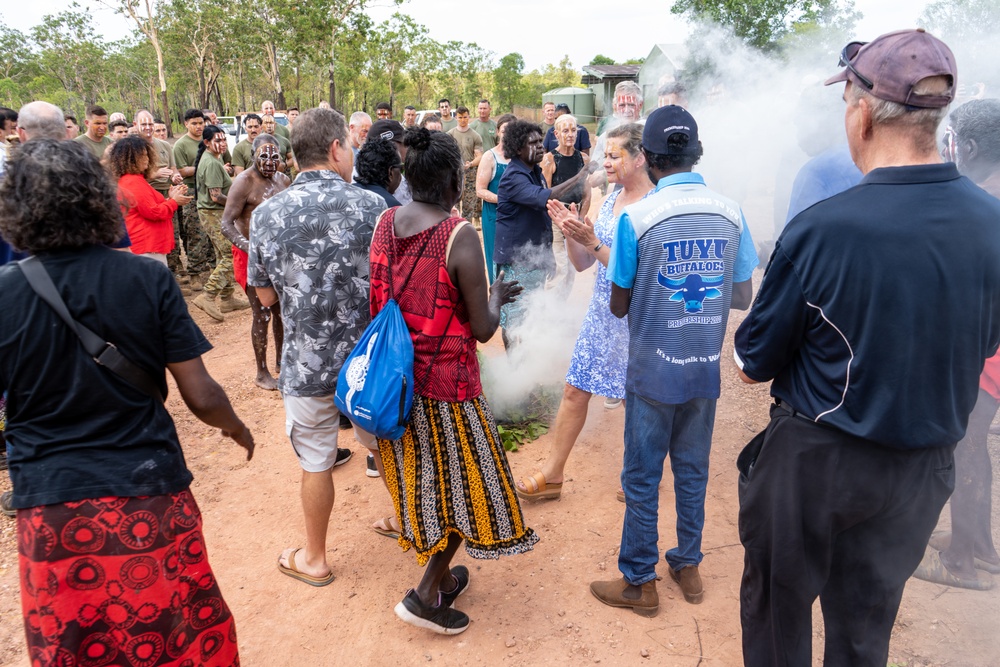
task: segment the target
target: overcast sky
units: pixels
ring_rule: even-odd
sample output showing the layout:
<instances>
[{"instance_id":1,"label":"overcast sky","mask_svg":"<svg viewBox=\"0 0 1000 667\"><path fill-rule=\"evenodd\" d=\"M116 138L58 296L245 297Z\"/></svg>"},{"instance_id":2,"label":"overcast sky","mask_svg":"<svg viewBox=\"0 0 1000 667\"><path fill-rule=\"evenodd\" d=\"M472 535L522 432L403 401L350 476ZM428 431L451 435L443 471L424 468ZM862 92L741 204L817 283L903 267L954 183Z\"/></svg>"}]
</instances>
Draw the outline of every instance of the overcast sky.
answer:
<instances>
[{"instance_id":1,"label":"overcast sky","mask_svg":"<svg viewBox=\"0 0 1000 667\"><path fill-rule=\"evenodd\" d=\"M402 11L427 27L432 38L441 42L456 40L475 43L500 57L515 50L523 56L528 70L541 68L568 55L577 70L599 52L618 61L647 56L654 43L683 42L689 31L687 24L669 13L670 0L628 3L628 10L613 2L593 0L576 0L571 3L554 3L535 0L502 0L484 3L467 0L410 0L397 9L377 0L369 13L376 22L386 19L395 11ZM857 27L857 38L868 40L890 30L913 27L928 2L924 0L855 0L857 9L865 15ZM26 32L45 15L61 11L69 4L64 0L34 0L26 5L18 4L15 10L8 8L0 14L7 25ZM119 39L128 34L131 24L94 0L81 0L80 4L91 10L106 39Z\"/></svg>"}]
</instances>

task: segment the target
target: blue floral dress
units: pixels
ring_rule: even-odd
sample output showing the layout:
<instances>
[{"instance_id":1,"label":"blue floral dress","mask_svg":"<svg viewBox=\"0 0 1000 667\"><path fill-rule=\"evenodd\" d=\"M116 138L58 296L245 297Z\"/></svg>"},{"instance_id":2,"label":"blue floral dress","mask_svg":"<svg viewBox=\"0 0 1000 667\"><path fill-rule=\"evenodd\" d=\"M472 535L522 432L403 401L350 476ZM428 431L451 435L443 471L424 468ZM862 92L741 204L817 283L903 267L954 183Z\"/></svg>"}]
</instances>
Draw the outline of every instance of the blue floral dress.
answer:
<instances>
[{"instance_id":1,"label":"blue floral dress","mask_svg":"<svg viewBox=\"0 0 1000 667\"><path fill-rule=\"evenodd\" d=\"M622 399L625 395L625 381L628 356L628 329L627 318L618 319L610 312L611 282L607 279L607 268L598 262L594 290L589 307L577 338L572 358L566 378L567 383L586 392L606 397ZM611 194L601 207L594 229L597 238L609 248L612 244L618 221L613 211L615 202L621 190Z\"/></svg>"}]
</instances>

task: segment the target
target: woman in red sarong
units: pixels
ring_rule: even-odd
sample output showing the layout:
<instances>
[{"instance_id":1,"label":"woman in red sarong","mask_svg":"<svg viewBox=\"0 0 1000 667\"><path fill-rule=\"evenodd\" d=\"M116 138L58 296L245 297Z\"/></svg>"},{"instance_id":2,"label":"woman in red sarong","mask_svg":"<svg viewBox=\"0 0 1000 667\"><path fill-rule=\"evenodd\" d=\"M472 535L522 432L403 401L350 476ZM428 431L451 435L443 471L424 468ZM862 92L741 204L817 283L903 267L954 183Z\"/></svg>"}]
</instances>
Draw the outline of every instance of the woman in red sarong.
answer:
<instances>
[{"instance_id":1,"label":"woman in red sarong","mask_svg":"<svg viewBox=\"0 0 1000 667\"><path fill-rule=\"evenodd\" d=\"M8 310L21 316L0 318L0 394L7 392L7 441L17 523L22 609L31 664L230 667L239 663L234 622L208 561L198 507L188 488L191 480L171 417L156 394L167 396L165 369L170 371L186 404L203 422L219 428L252 456L255 443L219 385L208 375L200 356L211 347L190 317L179 289L167 266L107 248L122 234L122 216L113 185L88 149L67 141L35 140L25 143L8 162L0 190L0 234L15 247L31 254L40 262L74 319L107 341L151 379L149 393L89 357L73 330L33 290L17 262L0 267L0 285Z\"/></svg>"}]
</instances>

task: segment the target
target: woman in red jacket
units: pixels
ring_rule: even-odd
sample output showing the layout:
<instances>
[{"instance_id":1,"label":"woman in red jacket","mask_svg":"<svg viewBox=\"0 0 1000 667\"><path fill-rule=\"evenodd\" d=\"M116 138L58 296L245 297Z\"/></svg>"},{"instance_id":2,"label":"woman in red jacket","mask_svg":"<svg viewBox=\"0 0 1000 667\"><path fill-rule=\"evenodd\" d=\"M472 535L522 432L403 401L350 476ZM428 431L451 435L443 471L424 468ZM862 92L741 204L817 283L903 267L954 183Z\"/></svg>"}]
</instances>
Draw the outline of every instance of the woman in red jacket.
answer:
<instances>
[{"instance_id":1,"label":"woman in red jacket","mask_svg":"<svg viewBox=\"0 0 1000 667\"><path fill-rule=\"evenodd\" d=\"M186 194L187 188L184 184L171 186L166 199L145 180L149 172L157 163L155 148L142 137L130 136L119 140L111 147L109 155L110 168L118 184L118 200L122 204L126 225L132 244L131 249L133 253L148 256L166 264L166 256L174 247L173 218L178 208L191 201L192 197Z\"/></svg>"}]
</instances>

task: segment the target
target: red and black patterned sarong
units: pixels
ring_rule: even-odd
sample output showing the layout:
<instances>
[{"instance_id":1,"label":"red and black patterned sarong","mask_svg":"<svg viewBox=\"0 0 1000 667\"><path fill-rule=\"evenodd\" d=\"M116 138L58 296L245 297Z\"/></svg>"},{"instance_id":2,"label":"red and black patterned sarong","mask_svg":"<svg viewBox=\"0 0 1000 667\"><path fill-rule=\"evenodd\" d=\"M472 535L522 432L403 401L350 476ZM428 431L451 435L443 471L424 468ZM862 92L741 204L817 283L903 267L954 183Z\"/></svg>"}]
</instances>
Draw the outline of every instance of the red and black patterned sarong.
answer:
<instances>
[{"instance_id":1,"label":"red and black patterned sarong","mask_svg":"<svg viewBox=\"0 0 1000 667\"><path fill-rule=\"evenodd\" d=\"M29 652L32 665L99 667L106 665L144 667L231 667L239 665L235 624L209 564L202 533L200 512L190 491L147 497L108 497L18 510L17 523L22 607Z\"/></svg>"}]
</instances>

